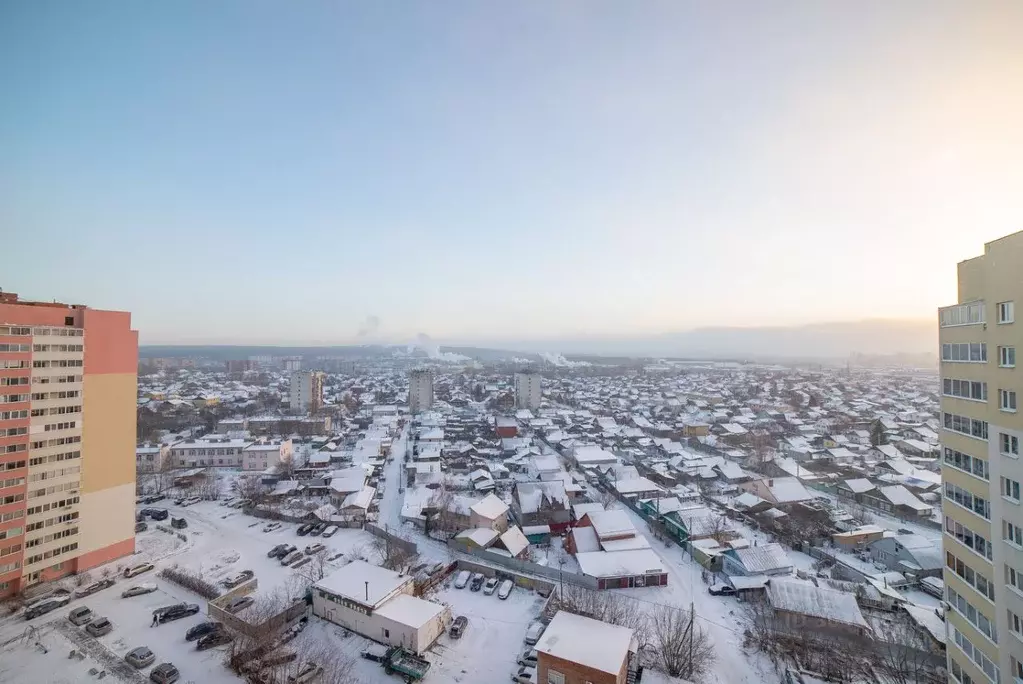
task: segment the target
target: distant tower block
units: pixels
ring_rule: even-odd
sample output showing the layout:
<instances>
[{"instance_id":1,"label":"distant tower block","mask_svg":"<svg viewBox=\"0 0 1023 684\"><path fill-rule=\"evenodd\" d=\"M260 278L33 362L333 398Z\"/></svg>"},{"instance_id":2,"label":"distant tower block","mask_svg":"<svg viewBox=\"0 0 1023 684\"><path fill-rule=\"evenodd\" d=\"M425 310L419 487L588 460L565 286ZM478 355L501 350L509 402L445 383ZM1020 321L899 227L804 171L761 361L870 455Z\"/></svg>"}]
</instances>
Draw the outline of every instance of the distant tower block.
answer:
<instances>
[{"instance_id":1,"label":"distant tower block","mask_svg":"<svg viewBox=\"0 0 1023 684\"><path fill-rule=\"evenodd\" d=\"M434 399L433 384L433 376L431 371L427 369L414 369L410 372L409 393L409 409L412 414L417 414L430 409L432 407Z\"/></svg>"},{"instance_id":2,"label":"distant tower block","mask_svg":"<svg viewBox=\"0 0 1023 684\"><path fill-rule=\"evenodd\" d=\"M516 408L523 409L538 409L541 403L542 389L542 377L539 373L531 372L515 373L514 380L514 384Z\"/></svg>"}]
</instances>

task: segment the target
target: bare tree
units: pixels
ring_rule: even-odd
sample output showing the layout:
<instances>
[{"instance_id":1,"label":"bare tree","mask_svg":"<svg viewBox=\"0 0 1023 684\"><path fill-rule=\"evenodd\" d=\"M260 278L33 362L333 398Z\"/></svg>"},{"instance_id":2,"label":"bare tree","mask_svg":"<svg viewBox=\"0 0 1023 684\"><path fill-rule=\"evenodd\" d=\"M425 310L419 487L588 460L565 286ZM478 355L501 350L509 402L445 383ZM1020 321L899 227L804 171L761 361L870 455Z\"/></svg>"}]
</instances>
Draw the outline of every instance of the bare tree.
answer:
<instances>
[{"instance_id":1,"label":"bare tree","mask_svg":"<svg viewBox=\"0 0 1023 684\"><path fill-rule=\"evenodd\" d=\"M404 544L394 541L390 537L382 536L374 536L371 544L373 549L377 554L383 567L393 570L398 570L415 564L418 554L411 552L411 548Z\"/></svg>"},{"instance_id":2,"label":"bare tree","mask_svg":"<svg viewBox=\"0 0 1023 684\"><path fill-rule=\"evenodd\" d=\"M616 494L610 484L607 488L598 492L597 502L601 504L605 510L611 510L617 505L618 499Z\"/></svg>"},{"instance_id":3,"label":"bare tree","mask_svg":"<svg viewBox=\"0 0 1023 684\"><path fill-rule=\"evenodd\" d=\"M874 632L874 668L884 675L891 684L939 684L947 681L944 656L933 650L928 640L914 630L904 621L886 623Z\"/></svg>"},{"instance_id":4,"label":"bare tree","mask_svg":"<svg viewBox=\"0 0 1023 684\"><path fill-rule=\"evenodd\" d=\"M658 604L648 615L649 634L648 649L658 667L670 676L691 679L697 678L709 670L715 659L713 646L705 630L696 622L694 613L688 609L667 604Z\"/></svg>"},{"instance_id":5,"label":"bare tree","mask_svg":"<svg viewBox=\"0 0 1023 684\"><path fill-rule=\"evenodd\" d=\"M559 609L616 625L632 629L640 643L644 642L647 629L646 615L643 607L634 600L622 594L610 591L597 591L566 583L560 592L556 603Z\"/></svg>"},{"instance_id":6,"label":"bare tree","mask_svg":"<svg viewBox=\"0 0 1023 684\"><path fill-rule=\"evenodd\" d=\"M315 553L310 557L311 561L297 570L295 574L312 584L321 580L330 572L334 569L334 566L326 560L328 552L324 549Z\"/></svg>"}]
</instances>

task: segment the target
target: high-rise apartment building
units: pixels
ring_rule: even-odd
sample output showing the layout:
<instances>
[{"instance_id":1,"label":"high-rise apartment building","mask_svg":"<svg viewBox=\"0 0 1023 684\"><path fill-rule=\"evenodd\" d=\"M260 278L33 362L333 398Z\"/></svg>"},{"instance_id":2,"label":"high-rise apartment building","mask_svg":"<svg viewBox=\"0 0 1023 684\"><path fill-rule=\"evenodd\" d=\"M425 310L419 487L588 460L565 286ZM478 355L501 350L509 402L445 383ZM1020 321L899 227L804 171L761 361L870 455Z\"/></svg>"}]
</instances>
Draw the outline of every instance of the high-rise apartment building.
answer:
<instances>
[{"instance_id":1,"label":"high-rise apartment building","mask_svg":"<svg viewBox=\"0 0 1023 684\"><path fill-rule=\"evenodd\" d=\"M1023 682L1023 503L1020 490L1023 477L1019 446L1023 438L1023 414L1019 413L1018 395L1023 393L1023 379L1017 377L1016 352L1023 347L1023 321L1015 321L1015 302L1023 303L1023 231L986 244L984 255L958 263L958 304L939 309L942 465L946 603L951 607L946 611L948 666L953 680L962 684Z\"/></svg>"},{"instance_id":2,"label":"high-rise apartment building","mask_svg":"<svg viewBox=\"0 0 1023 684\"><path fill-rule=\"evenodd\" d=\"M137 331L131 329L130 313L97 310L82 306L20 300L15 293L0 293L0 597L8 596L32 584L80 572L134 552L135 449L138 347Z\"/></svg>"},{"instance_id":3,"label":"high-rise apartment building","mask_svg":"<svg viewBox=\"0 0 1023 684\"><path fill-rule=\"evenodd\" d=\"M299 371L291 374L290 397L290 404L292 413L301 414L313 414L323 406L323 387L324 373L317 371Z\"/></svg>"},{"instance_id":4,"label":"high-rise apartment building","mask_svg":"<svg viewBox=\"0 0 1023 684\"><path fill-rule=\"evenodd\" d=\"M539 373L529 372L515 373L514 380L515 404L518 409L534 409L539 408L541 402L542 390L542 377Z\"/></svg>"},{"instance_id":5,"label":"high-rise apartment building","mask_svg":"<svg viewBox=\"0 0 1023 684\"><path fill-rule=\"evenodd\" d=\"M417 414L432 407L434 398L433 385L433 376L431 371L427 369L414 369L410 372L409 383L409 409L412 414Z\"/></svg>"}]
</instances>

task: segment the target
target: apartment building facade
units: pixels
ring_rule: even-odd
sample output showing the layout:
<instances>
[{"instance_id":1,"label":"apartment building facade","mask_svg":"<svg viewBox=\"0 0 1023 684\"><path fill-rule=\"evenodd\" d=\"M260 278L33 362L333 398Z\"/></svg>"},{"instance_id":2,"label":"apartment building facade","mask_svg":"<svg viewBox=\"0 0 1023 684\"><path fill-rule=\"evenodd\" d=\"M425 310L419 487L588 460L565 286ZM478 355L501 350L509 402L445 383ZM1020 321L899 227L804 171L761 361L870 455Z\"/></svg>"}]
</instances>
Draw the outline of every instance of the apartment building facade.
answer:
<instances>
[{"instance_id":1,"label":"apartment building facade","mask_svg":"<svg viewBox=\"0 0 1023 684\"><path fill-rule=\"evenodd\" d=\"M319 371L297 371L291 374L290 395L291 412L297 414L314 414L323 406L323 389L324 373Z\"/></svg>"},{"instance_id":2,"label":"apartment building facade","mask_svg":"<svg viewBox=\"0 0 1023 684\"><path fill-rule=\"evenodd\" d=\"M1019 444L1023 441L1023 416L1019 411L1018 396L1023 393L1023 382L1016 367L1016 351L1023 348L1023 322L1015 319L1015 303L1023 304L1023 231L986 244L984 255L958 263L958 304L939 309L942 474L946 597L949 607L946 614L949 671L953 680L965 684L989 682L1023 682L1023 505L1020 492L1023 475Z\"/></svg>"},{"instance_id":3,"label":"apartment building facade","mask_svg":"<svg viewBox=\"0 0 1023 684\"><path fill-rule=\"evenodd\" d=\"M515 404L517 409L535 409L540 407L542 394L542 377L539 373L529 372L521 372L514 375L514 384Z\"/></svg>"},{"instance_id":4,"label":"apartment building facade","mask_svg":"<svg viewBox=\"0 0 1023 684\"><path fill-rule=\"evenodd\" d=\"M12 293L0 293L0 598L14 594L29 585L81 572L134 552L135 447L138 339L127 312L101 311L84 306L25 301Z\"/></svg>"},{"instance_id":5,"label":"apartment building facade","mask_svg":"<svg viewBox=\"0 0 1023 684\"><path fill-rule=\"evenodd\" d=\"M414 415L430 409L432 407L434 399L433 382L433 376L431 371L427 369L414 369L410 372L409 381L409 411Z\"/></svg>"}]
</instances>

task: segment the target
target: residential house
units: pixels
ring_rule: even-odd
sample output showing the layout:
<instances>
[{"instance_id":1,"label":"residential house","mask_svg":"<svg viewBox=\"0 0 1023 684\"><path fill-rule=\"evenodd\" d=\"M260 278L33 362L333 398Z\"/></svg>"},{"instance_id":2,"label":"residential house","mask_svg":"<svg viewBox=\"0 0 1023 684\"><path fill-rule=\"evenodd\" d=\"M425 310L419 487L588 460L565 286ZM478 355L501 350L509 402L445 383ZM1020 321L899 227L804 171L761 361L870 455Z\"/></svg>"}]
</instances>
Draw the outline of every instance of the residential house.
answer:
<instances>
[{"instance_id":1,"label":"residential house","mask_svg":"<svg viewBox=\"0 0 1023 684\"><path fill-rule=\"evenodd\" d=\"M567 529L570 523L570 515L569 502L563 480L541 482L517 482L512 488L512 508L514 515L520 526L549 525L553 533Z\"/></svg>"},{"instance_id":2,"label":"residential house","mask_svg":"<svg viewBox=\"0 0 1023 684\"><path fill-rule=\"evenodd\" d=\"M742 576L761 575L773 576L782 575L790 575L793 570L793 565L784 548L774 542L741 548L733 548L726 551L722 558L722 567L725 574Z\"/></svg>"},{"instance_id":3,"label":"residential house","mask_svg":"<svg viewBox=\"0 0 1023 684\"><path fill-rule=\"evenodd\" d=\"M624 684L628 682L636 648L633 630L560 610L551 621L535 648L537 652L537 682L568 684Z\"/></svg>"},{"instance_id":4,"label":"residential house","mask_svg":"<svg viewBox=\"0 0 1023 684\"><path fill-rule=\"evenodd\" d=\"M767 599L772 612L774 629L804 634L808 632L861 637L869 633L870 629L860 610L855 594L816 586L812 583L793 579L773 578L767 587Z\"/></svg>"},{"instance_id":5,"label":"residential house","mask_svg":"<svg viewBox=\"0 0 1023 684\"><path fill-rule=\"evenodd\" d=\"M508 527L508 515L509 509L508 505L494 494L489 494L480 501L470 507L470 526L474 528L489 528L499 532L504 532Z\"/></svg>"}]
</instances>

